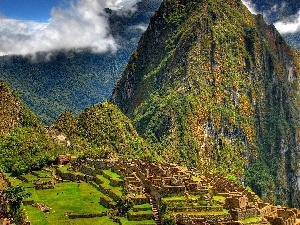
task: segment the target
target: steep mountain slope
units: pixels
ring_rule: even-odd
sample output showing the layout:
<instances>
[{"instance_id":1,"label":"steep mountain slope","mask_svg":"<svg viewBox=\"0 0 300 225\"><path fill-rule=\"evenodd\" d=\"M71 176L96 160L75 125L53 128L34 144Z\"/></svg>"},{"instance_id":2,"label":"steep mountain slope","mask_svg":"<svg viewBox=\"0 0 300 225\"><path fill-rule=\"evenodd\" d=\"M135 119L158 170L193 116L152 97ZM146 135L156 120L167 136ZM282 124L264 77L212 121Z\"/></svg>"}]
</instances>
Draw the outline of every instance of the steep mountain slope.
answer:
<instances>
[{"instance_id":1,"label":"steep mountain slope","mask_svg":"<svg viewBox=\"0 0 300 225\"><path fill-rule=\"evenodd\" d=\"M11 91L8 85L0 81L0 171L11 172L17 175L30 170L40 168L55 161L58 154L63 152L67 149L55 143L50 139L46 131L38 121L36 117L21 101L19 97L15 92Z\"/></svg>"},{"instance_id":2,"label":"steep mountain slope","mask_svg":"<svg viewBox=\"0 0 300 225\"><path fill-rule=\"evenodd\" d=\"M111 10L107 9L107 14L111 29L111 33L115 38L119 46L119 50L115 53L110 53L96 54L87 49L74 50L70 51L44 52L39 53L34 56L6 56L0 57L0 79L6 82L15 90L19 93L22 99L37 115L40 121L47 125L51 125L61 113L67 110L77 114L89 106L108 99L111 94L113 88L125 66L132 52L137 47L137 42L144 30L142 28L148 24L150 17L160 4L160 0L146 0L138 3L136 12L126 16L118 14Z\"/></svg>"},{"instance_id":3,"label":"steep mountain slope","mask_svg":"<svg viewBox=\"0 0 300 225\"><path fill-rule=\"evenodd\" d=\"M299 206L297 180L299 164L296 160L299 156L299 56L297 51L287 45L284 40L272 25L267 25L260 16L253 16L239 0L212 0L204 1L182 0L165 0L151 21L147 30L143 35L112 95L112 100L134 121L139 133L152 143L159 155L172 162L184 163L191 166L197 165L200 169L235 174L244 180L243 172L245 167L245 181L255 189L264 199Z\"/></svg>"},{"instance_id":4,"label":"steep mountain slope","mask_svg":"<svg viewBox=\"0 0 300 225\"><path fill-rule=\"evenodd\" d=\"M54 127L49 127L45 129L38 121L36 117L21 101L17 94L11 90L7 84L0 82L0 171L11 172L16 175L33 170L38 169L57 161L58 154L71 154L82 157L109 157L117 155L129 158L140 158L146 160L153 160L153 155L148 144L139 136L131 122L116 106L108 102L104 102L86 109L79 115L75 117L69 112L63 113L58 119Z\"/></svg>"},{"instance_id":5,"label":"steep mountain slope","mask_svg":"<svg viewBox=\"0 0 300 225\"><path fill-rule=\"evenodd\" d=\"M0 82L0 134L6 134L10 132L14 127L21 126L38 126L38 122L34 114L31 112L29 110L21 101L17 93L13 91L10 90L9 86L5 83L1 81Z\"/></svg>"},{"instance_id":6,"label":"steep mountain slope","mask_svg":"<svg viewBox=\"0 0 300 225\"><path fill-rule=\"evenodd\" d=\"M149 145L139 136L133 126L131 121L119 110L117 106L107 102L104 102L88 108L77 117L73 116L70 112L66 112L61 115L55 123L54 128L68 136L71 141L73 150L82 154L85 156L94 157L106 157L110 154L144 159L151 160L151 154Z\"/></svg>"}]
</instances>

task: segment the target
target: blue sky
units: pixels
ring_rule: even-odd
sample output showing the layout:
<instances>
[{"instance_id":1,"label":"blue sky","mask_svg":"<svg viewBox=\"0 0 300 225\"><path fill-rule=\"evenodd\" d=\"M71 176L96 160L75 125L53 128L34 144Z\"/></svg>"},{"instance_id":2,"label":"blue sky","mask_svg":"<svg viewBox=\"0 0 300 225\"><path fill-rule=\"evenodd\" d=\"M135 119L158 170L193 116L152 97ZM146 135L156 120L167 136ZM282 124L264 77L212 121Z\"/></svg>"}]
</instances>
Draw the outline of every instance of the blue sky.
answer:
<instances>
[{"instance_id":1,"label":"blue sky","mask_svg":"<svg viewBox=\"0 0 300 225\"><path fill-rule=\"evenodd\" d=\"M53 7L56 6L62 5L63 1L64 0L1 0L0 3L0 13L6 17L23 20L34 20L42 22L46 21L51 17L50 12Z\"/></svg>"}]
</instances>

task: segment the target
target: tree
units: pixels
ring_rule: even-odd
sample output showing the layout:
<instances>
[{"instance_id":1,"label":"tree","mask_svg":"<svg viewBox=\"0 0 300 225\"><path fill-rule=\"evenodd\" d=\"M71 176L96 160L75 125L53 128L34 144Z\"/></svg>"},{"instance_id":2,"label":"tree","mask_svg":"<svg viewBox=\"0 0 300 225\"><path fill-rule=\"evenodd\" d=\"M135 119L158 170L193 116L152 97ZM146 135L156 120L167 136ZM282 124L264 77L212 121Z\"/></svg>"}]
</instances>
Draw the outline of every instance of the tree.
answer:
<instances>
[{"instance_id":1,"label":"tree","mask_svg":"<svg viewBox=\"0 0 300 225\"><path fill-rule=\"evenodd\" d=\"M10 217L14 218L16 224L22 224L23 219L23 215L21 210L21 206L22 200L31 196L31 193L25 192L24 188L19 186L15 187L11 187L9 188L4 191L3 192L7 199L8 200L9 212Z\"/></svg>"}]
</instances>

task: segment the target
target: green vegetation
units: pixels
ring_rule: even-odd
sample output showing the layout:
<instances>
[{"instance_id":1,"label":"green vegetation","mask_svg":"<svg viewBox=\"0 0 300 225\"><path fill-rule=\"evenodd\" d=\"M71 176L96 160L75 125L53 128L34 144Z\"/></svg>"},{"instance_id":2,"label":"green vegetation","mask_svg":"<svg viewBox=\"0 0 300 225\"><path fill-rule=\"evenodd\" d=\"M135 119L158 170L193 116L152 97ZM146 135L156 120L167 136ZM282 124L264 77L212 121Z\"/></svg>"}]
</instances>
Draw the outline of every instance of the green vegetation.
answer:
<instances>
[{"instance_id":1,"label":"green vegetation","mask_svg":"<svg viewBox=\"0 0 300 225\"><path fill-rule=\"evenodd\" d=\"M28 181L22 181L15 178L6 173L5 175L13 185L19 185L5 191L11 193L11 190L17 190L16 195L25 197L32 196L26 201L22 207L28 219L33 225L64 224L106 224L110 225L119 224L113 221L121 220L123 224L155 224L155 221L150 219L153 215L151 204L137 205L133 206L131 202L123 194L123 186L114 187L109 184L114 179L121 179L121 176L109 169L101 171L105 176L109 175L109 179L99 174L95 176L102 181L101 188L95 183L91 182L87 183L82 181L72 182L54 182L53 187L49 189L44 184L44 188L40 189L33 188L33 186L39 183L43 179L54 179L49 174L48 170L35 171L31 174L25 174L21 176ZM78 175L79 173L70 169L70 165L57 168L62 173ZM38 203L50 208L50 212L43 212L34 205ZM22 199L19 197L19 207L20 209ZM109 206L102 201L104 198L106 202L110 202ZM127 216L130 216L134 221L127 220ZM45 178L37 178L37 174ZM20 214L23 221L25 215ZM23 196L24 190L28 193ZM93 218L88 218L91 214ZM79 217L73 219L72 216ZM33 205L30 205L33 200ZM9 196L11 200L13 198Z\"/></svg>"},{"instance_id":2,"label":"green vegetation","mask_svg":"<svg viewBox=\"0 0 300 225\"><path fill-rule=\"evenodd\" d=\"M135 205L133 206L133 210L139 211L150 210L152 209L152 206L148 203L140 205Z\"/></svg>"},{"instance_id":3,"label":"green vegetation","mask_svg":"<svg viewBox=\"0 0 300 225\"><path fill-rule=\"evenodd\" d=\"M261 217L253 217L251 218L246 219L244 220L239 221L243 223L243 224L256 223L261 221Z\"/></svg>"},{"instance_id":4,"label":"green vegetation","mask_svg":"<svg viewBox=\"0 0 300 225\"><path fill-rule=\"evenodd\" d=\"M299 115L299 94L298 75L300 71L299 62L299 54L292 48L288 46L273 26L268 26L263 20L262 16L253 16L239 0L229 1L214 0L200 1L185 1L165 0L153 18L153 22L142 38L137 49L132 55L128 64L112 95L112 100L133 120L138 132L152 147L158 156L156 160L181 163L191 167L197 166L202 172L209 171L233 175L228 179L240 178L246 174L246 182L266 200L273 202L280 198L282 202L299 205L300 199L289 194L276 191L280 186L290 191L293 184L287 174L292 174L299 169L293 155L298 155L296 141L299 135L300 120ZM292 67L290 72L286 70L286 64ZM259 177L261 167L263 174Z\"/></svg>"},{"instance_id":5,"label":"green vegetation","mask_svg":"<svg viewBox=\"0 0 300 225\"><path fill-rule=\"evenodd\" d=\"M60 145L54 143L42 129L38 129L30 127L17 127L12 130L8 136L7 135L0 137L0 161L1 169L6 172L12 172L15 176L32 170L36 170L52 163L56 161L58 154L65 152L66 148Z\"/></svg>"},{"instance_id":6,"label":"green vegetation","mask_svg":"<svg viewBox=\"0 0 300 225\"><path fill-rule=\"evenodd\" d=\"M109 154L125 156L129 158L140 158L146 160L153 160L149 145L137 134L131 121L114 105L104 101L103 103L95 105L87 109L77 117L68 112L65 113L60 116L54 126L58 130L63 132L70 138L74 152L76 152L86 157L102 157L106 158Z\"/></svg>"},{"instance_id":7,"label":"green vegetation","mask_svg":"<svg viewBox=\"0 0 300 225\"><path fill-rule=\"evenodd\" d=\"M14 222L18 225L19 225L23 224L24 218L23 212L22 212L21 208L22 200L27 198L32 195L28 192L25 192L24 188L22 187L17 187L10 187L3 191L3 193L6 197L8 201L9 211L9 216L12 218L14 218Z\"/></svg>"},{"instance_id":8,"label":"green vegetation","mask_svg":"<svg viewBox=\"0 0 300 225\"><path fill-rule=\"evenodd\" d=\"M0 57L0 79L6 82L21 95L22 100L36 113L40 121L47 125L51 125L61 113L68 110L75 114L78 114L87 107L109 99L110 96L116 82L119 78L132 52L136 47L143 30L139 28L139 24L148 24L151 16L158 7L161 2L160 0L153 0L149 1L141 1L136 6L136 10L125 16L107 8L105 12L108 20L111 35L118 38L115 39L118 45L118 51L113 53L109 51L101 54L94 53L89 49L85 49L53 52L41 52L27 57L21 56L4 56Z\"/></svg>"},{"instance_id":9,"label":"green vegetation","mask_svg":"<svg viewBox=\"0 0 300 225\"><path fill-rule=\"evenodd\" d=\"M126 218L120 218L121 225L136 225L151 224L155 225L157 223L153 220L149 220L137 221L130 221Z\"/></svg>"}]
</instances>

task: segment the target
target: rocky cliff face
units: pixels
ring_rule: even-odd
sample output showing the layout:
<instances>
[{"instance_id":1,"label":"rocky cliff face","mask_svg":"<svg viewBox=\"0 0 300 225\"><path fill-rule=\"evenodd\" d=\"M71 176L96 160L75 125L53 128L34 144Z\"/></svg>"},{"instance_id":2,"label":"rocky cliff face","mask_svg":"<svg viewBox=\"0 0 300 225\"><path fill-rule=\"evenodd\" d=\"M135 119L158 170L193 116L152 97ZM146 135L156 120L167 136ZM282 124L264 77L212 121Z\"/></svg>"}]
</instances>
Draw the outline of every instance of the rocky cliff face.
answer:
<instances>
[{"instance_id":1,"label":"rocky cliff face","mask_svg":"<svg viewBox=\"0 0 300 225\"><path fill-rule=\"evenodd\" d=\"M300 206L297 183L299 172L299 130L299 75L300 69L298 52L287 45L284 40L272 25L267 25L260 16L253 16L239 0L206 0L165 0L152 18L147 30L142 37L112 95L112 99L127 115L133 119L139 133L152 143L158 154L166 160L193 166L197 165L203 171L207 170L236 174L264 198L270 201Z\"/></svg>"}]
</instances>

